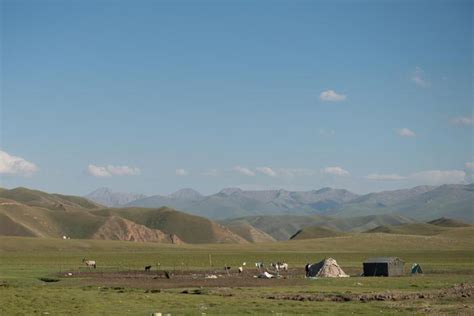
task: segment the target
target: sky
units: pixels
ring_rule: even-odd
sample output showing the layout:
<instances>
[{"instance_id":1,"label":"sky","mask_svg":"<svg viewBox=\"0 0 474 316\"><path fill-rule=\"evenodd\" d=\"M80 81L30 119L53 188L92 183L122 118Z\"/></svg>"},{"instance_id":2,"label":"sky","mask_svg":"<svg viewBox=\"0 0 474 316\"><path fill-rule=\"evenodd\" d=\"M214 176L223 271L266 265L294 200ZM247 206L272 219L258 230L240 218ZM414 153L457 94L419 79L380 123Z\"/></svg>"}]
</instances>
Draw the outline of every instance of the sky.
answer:
<instances>
[{"instance_id":1,"label":"sky","mask_svg":"<svg viewBox=\"0 0 474 316\"><path fill-rule=\"evenodd\" d=\"M0 77L0 186L10 188L21 186L52 192L83 195L103 186L116 191L166 195L181 188L193 188L206 195L224 188L309 190L327 187L343 188L359 193L406 188L424 184L431 185L472 182L474 125L473 114L473 1L222 1L0 0Z\"/></svg>"}]
</instances>

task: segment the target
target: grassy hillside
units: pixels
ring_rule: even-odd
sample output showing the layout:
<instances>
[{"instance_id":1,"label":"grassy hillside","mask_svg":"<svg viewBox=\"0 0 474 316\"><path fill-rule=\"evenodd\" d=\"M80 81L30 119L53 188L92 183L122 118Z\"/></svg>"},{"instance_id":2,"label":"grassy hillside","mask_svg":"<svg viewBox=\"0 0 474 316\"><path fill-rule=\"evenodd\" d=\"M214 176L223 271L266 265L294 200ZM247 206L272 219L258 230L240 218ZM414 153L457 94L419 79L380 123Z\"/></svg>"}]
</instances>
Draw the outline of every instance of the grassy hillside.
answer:
<instances>
[{"instance_id":1,"label":"grassy hillside","mask_svg":"<svg viewBox=\"0 0 474 316\"><path fill-rule=\"evenodd\" d=\"M430 224L439 226L444 227L467 227L471 226L471 225L461 221L443 217L427 222Z\"/></svg>"},{"instance_id":2,"label":"grassy hillside","mask_svg":"<svg viewBox=\"0 0 474 316\"><path fill-rule=\"evenodd\" d=\"M158 229L167 233L172 233L176 235L182 240L187 243L210 243L214 242L221 243L238 243L247 242L243 238L233 233L226 228L212 221L205 218L188 214L172 209L164 207L158 209L138 208L105 209L91 212L100 216L119 216L152 229Z\"/></svg>"},{"instance_id":3,"label":"grassy hillside","mask_svg":"<svg viewBox=\"0 0 474 316\"><path fill-rule=\"evenodd\" d=\"M368 230L367 233L384 233L393 234L414 235L423 235L428 236L437 235L447 229L442 227L426 223L415 223L417 224L400 225L398 226L384 225Z\"/></svg>"},{"instance_id":4,"label":"grassy hillside","mask_svg":"<svg viewBox=\"0 0 474 316\"><path fill-rule=\"evenodd\" d=\"M245 221L233 221L225 226L234 233L240 236L246 240L253 243L272 242L277 241L273 237L262 231L256 228Z\"/></svg>"},{"instance_id":5,"label":"grassy hillside","mask_svg":"<svg viewBox=\"0 0 474 316\"><path fill-rule=\"evenodd\" d=\"M20 187L15 189L7 190L5 189L0 191L0 198L9 199L30 206L37 207L41 207L53 210L87 209L96 209L100 207L100 205L81 197L71 196L56 194L49 194L41 191L28 189L26 188Z\"/></svg>"},{"instance_id":6,"label":"grassy hillside","mask_svg":"<svg viewBox=\"0 0 474 316\"><path fill-rule=\"evenodd\" d=\"M113 209L108 209L80 197L51 194L39 191L21 188L10 190L0 190L0 217L2 221L0 225L0 235L34 236L39 237L53 237L60 238L64 236L83 239L95 238L100 239L114 239L134 241L172 242L205 243L244 243L248 241L220 225L205 218L191 215L168 208L154 209L135 208Z\"/></svg>"},{"instance_id":7,"label":"grassy hillside","mask_svg":"<svg viewBox=\"0 0 474 316\"><path fill-rule=\"evenodd\" d=\"M300 230L294 235L289 238L292 240L311 239L322 238L331 237L342 236L346 234L339 232L327 228L316 226L314 227L307 227Z\"/></svg>"},{"instance_id":8,"label":"grassy hillside","mask_svg":"<svg viewBox=\"0 0 474 316\"><path fill-rule=\"evenodd\" d=\"M336 218L316 215L312 216L293 216L289 215L273 216L255 216L223 221L221 223L227 226L237 223L245 222L275 238L277 240L287 240L294 235L300 230L306 227L318 227L337 232L361 232L383 225L399 225L409 223L415 223L415 221L409 218L399 215L385 214L383 215L376 215L348 218Z\"/></svg>"}]
</instances>

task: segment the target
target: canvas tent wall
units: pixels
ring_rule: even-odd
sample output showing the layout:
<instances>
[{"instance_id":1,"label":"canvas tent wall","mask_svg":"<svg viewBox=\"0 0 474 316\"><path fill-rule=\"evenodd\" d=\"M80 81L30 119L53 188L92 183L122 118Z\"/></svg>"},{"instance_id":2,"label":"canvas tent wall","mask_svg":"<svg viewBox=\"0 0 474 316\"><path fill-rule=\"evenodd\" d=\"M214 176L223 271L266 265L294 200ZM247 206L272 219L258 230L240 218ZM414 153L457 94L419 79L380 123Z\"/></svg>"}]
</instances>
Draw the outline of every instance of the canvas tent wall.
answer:
<instances>
[{"instance_id":1,"label":"canvas tent wall","mask_svg":"<svg viewBox=\"0 0 474 316\"><path fill-rule=\"evenodd\" d=\"M366 260L363 264L364 276L400 276L404 274L404 261L397 257L380 257L378 258L371 258Z\"/></svg>"}]
</instances>

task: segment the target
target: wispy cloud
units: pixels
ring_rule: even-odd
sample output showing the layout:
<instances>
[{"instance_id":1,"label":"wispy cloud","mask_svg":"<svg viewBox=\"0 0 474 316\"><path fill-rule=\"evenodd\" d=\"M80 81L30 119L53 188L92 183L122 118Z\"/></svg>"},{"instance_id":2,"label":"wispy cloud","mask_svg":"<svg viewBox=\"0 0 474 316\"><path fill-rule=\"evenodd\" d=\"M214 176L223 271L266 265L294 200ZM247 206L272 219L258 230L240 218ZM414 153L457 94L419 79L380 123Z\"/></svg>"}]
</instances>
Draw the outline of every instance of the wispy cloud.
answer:
<instances>
[{"instance_id":1,"label":"wispy cloud","mask_svg":"<svg viewBox=\"0 0 474 316\"><path fill-rule=\"evenodd\" d=\"M391 181L398 180L402 180L406 179L406 177L396 174L378 174L374 173L366 176L367 179L372 180L386 180Z\"/></svg>"},{"instance_id":2,"label":"wispy cloud","mask_svg":"<svg viewBox=\"0 0 474 316\"><path fill-rule=\"evenodd\" d=\"M206 176L208 176L215 177L219 175L219 171L216 169L211 169L207 170L201 173L201 175Z\"/></svg>"},{"instance_id":3,"label":"wispy cloud","mask_svg":"<svg viewBox=\"0 0 474 316\"><path fill-rule=\"evenodd\" d=\"M240 166L237 166L233 167L233 170L241 174L248 176L253 176L257 175L251 170L245 167Z\"/></svg>"},{"instance_id":4,"label":"wispy cloud","mask_svg":"<svg viewBox=\"0 0 474 316\"><path fill-rule=\"evenodd\" d=\"M427 170L429 171L424 171L412 174L409 178L422 183L434 185L447 184L455 184L464 183L465 177L466 175L464 171L460 170Z\"/></svg>"},{"instance_id":5,"label":"wispy cloud","mask_svg":"<svg viewBox=\"0 0 474 316\"><path fill-rule=\"evenodd\" d=\"M96 177L100 177L123 176L128 176L139 175L141 172L139 168L126 166L112 166L114 165L100 166L90 164L87 168L87 172L91 175Z\"/></svg>"},{"instance_id":6,"label":"wispy cloud","mask_svg":"<svg viewBox=\"0 0 474 316\"><path fill-rule=\"evenodd\" d=\"M0 174L7 174L23 176L29 177L33 174L38 171L38 167L33 163L28 161L21 157L11 155L4 151L0 151Z\"/></svg>"},{"instance_id":7,"label":"wispy cloud","mask_svg":"<svg viewBox=\"0 0 474 316\"><path fill-rule=\"evenodd\" d=\"M427 170L414 173L407 176L403 176L398 174L370 174L364 178L371 180L390 181L394 181L405 180L413 182L417 184L437 185L444 184L457 184L465 182L466 172L462 170Z\"/></svg>"},{"instance_id":8,"label":"wispy cloud","mask_svg":"<svg viewBox=\"0 0 474 316\"><path fill-rule=\"evenodd\" d=\"M257 166L256 171L265 175L273 177L277 176L277 172L272 169L273 168L267 167L258 167Z\"/></svg>"},{"instance_id":9,"label":"wispy cloud","mask_svg":"<svg viewBox=\"0 0 474 316\"><path fill-rule=\"evenodd\" d=\"M417 66L414 71L411 77L412 82L414 82L417 86L424 87L428 87L432 84L425 78L425 74L422 68Z\"/></svg>"},{"instance_id":10,"label":"wispy cloud","mask_svg":"<svg viewBox=\"0 0 474 316\"><path fill-rule=\"evenodd\" d=\"M185 170L185 169L179 168L181 169L176 169L175 172L176 175L179 176L187 176L189 174L188 171Z\"/></svg>"},{"instance_id":11,"label":"wispy cloud","mask_svg":"<svg viewBox=\"0 0 474 316\"><path fill-rule=\"evenodd\" d=\"M327 167L321 170L322 173L325 174L329 174L337 176L347 176L351 174L346 170L341 167L337 166L333 166L335 167Z\"/></svg>"},{"instance_id":12,"label":"wispy cloud","mask_svg":"<svg viewBox=\"0 0 474 316\"><path fill-rule=\"evenodd\" d=\"M343 94L339 94L333 90L327 90L322 92L321 92L319 97L321 101L330 102L338 102L346 100L347 96Z\"/></svg>"},{"instance_id":13,"label":"wispy cloud","mask_svg":"<svg viewBox=\"0 0 474 316\"><path fill-rule=\"evenodd\" d=\"M456 125L463 126L467 126L474 125L474 117L462 116L461 117L457 117L453 118L450 120L451 124Z\"/></svg>"},{"instance_id":14,"label":"wispy cloud","mask_svg":"<svg viewBox=\"0 0 474 316\"><path fill-rule=\"evenodd\" d=\"M399 136L406 137L412 137L416 136L415 132L407 128L400 128L402 129L397 129L397 132Z\"/></svg>"}]
</instances>

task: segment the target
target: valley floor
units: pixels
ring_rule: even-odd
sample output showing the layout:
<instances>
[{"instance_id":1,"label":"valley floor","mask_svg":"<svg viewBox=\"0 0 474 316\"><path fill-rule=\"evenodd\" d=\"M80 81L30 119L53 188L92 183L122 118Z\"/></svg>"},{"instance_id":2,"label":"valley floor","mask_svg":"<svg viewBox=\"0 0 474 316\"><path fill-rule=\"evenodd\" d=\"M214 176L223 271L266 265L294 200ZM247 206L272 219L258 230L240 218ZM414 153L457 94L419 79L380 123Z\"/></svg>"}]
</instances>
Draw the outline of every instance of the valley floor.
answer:
<instances>
[{"instance_id":1,"label":"valley floor","mask_svg":"<svg viewBox=\"0 0 474 316\"><path fill-rule=\"evenodd\" d=\"M152 312L170 313L174 315L271 314L287 315L292 314L310 315L315 313L336 315L359 314L435 314L474 315L473 287L474 283L474 254L472 236L456 236L446 240L439 237L375 235L375 238L357 234L349 237L337 237L266 244L238 245L167 245L125 242L0 237L0 315L105 315L148 315ZM400 256L405 262L406 277L359 277L363 260L370 256ZM304 278L304 264L317 262L326 257L335 258L350 278L313 280ZM259 262L287 261L291 270L281 279L262 280L253 278L257 273L254 263ZM426 273L422 276L409 276L408 270L413 262L420 263ZM83 257L96 260L98 265L96 270L90 271L80 262ZM244 274L238 274L235 269L246 261ZM217 274L219 279L210 280L203 278L208 274ZM145 265L153 265L149 274L142 271ZM163 276L163 270L172 273L172 279ZM224 266L232 266L230 275L223 270Z\"/></svg>"}]
</instances>

